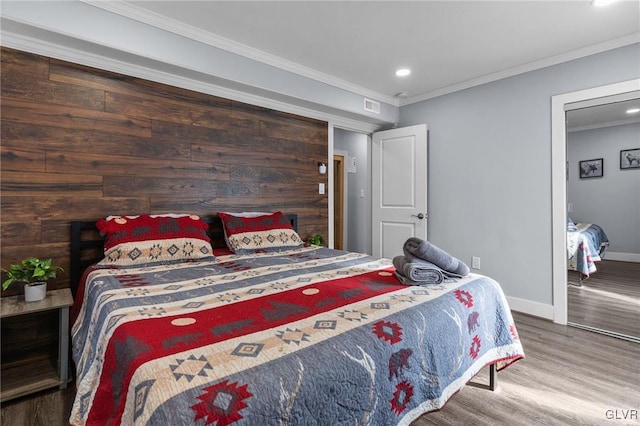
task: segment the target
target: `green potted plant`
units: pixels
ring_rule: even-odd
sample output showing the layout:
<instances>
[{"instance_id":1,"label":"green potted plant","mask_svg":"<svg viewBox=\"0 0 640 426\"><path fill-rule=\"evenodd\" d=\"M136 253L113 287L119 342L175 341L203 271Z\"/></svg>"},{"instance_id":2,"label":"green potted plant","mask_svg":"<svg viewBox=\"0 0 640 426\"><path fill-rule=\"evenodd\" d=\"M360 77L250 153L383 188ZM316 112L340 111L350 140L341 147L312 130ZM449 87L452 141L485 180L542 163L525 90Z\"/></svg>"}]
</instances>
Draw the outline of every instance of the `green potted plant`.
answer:
<instances>
[{"instance_id":1,"label":"green potted plant","mask_svg":"<svg viewBox=\"0 0 640 426\"><path fill-rule=\"evenodd\" d=\"M46 296L46 287L47 281L51 278L55 278L58 270L63 269L52 265L52 259L42 260L33 257L24 259L18 264L12 264L9 269L1 269L6 273L7 278L2 284L2 289L6 290L9 286L15 282L25 282L25 302L43 300Z\"/></svg>"},{"instance_id":2,"label":"green potted plant","mask_svg":"<svg viewBox=\"0 0 640 426\"><path fill-rule=\"evenodd\" d=\"M307 242L310 244L321 246L324 244L324 240L322 236L318 234L316 234L309 238Z\"/></svg>"}]
</instances>

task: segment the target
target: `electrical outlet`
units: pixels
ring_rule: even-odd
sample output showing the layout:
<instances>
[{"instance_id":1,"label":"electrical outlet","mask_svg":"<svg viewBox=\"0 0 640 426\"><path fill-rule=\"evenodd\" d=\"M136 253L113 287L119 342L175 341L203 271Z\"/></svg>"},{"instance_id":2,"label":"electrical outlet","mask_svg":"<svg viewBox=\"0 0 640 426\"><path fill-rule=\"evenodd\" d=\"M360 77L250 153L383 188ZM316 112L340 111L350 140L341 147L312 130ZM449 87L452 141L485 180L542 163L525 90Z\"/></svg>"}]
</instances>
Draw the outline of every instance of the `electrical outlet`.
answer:
<instances>
[{"instance_id":1,"label":"electrical outlet","mask_svg":"<svg viewBox=\"0 0 640 426\"><path fill-rule=\"evenodd\" d=\"M481 265L480 258L478 257L472 257L472 268L475 269L480 269L480 263Z\"/></svg>"}]
</instances>

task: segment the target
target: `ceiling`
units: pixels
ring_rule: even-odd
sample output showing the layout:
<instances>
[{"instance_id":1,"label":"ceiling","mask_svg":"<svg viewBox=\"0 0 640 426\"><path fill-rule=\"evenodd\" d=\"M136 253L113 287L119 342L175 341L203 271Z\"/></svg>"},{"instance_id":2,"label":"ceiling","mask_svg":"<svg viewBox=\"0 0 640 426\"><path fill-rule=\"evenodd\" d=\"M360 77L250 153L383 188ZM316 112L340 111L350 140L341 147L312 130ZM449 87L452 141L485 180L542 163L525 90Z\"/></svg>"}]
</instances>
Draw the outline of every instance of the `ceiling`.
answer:
<instances>
[{"instance_id":1,"label":"ceiling","mask_svg":"<svg viewBox=\"0 0 640 426\"><path fill-rule=\"evenodd\" d=\"M593 7L590 0L552 1L282 1L142 1L104 2L85 0L98 7L115 8L120 13L163 28L306 76L366 93L374 93L384 100L395 98L398 106L572 59L640 41L640 0L624 0L604 8ZM399 78L393 74L398 67L411 68L409 77ZM406 94L400 99L395 96L400 93Z\"/></svg>"}]
</instances>

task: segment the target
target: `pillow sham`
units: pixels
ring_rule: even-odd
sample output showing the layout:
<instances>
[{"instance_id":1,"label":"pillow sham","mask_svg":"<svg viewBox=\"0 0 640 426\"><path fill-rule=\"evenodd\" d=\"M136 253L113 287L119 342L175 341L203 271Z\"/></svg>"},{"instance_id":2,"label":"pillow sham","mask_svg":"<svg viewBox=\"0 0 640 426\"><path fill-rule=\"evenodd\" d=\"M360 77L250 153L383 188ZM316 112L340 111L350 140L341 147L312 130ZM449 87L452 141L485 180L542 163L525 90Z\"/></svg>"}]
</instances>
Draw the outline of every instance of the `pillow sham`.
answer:
<instances>
[{"instance_id":1,"label":"pillow sham","mask_svg":"<svg viewBox=\"0 0 640 426\"><path fill-rule=\"evenodd\" d=\"M220 213L227 215L239 217L254 217L268 215L272 213L266 212L246 211L244 212L219 212L218 216L220 217ZM227 248L232 247L230 242L224 226L223 224L223 232L224 238Z\"/></svg>"},{"instance_id":2,"label":"pillow sham","mask_svg":"<svg viewBox=\"0 0 640 426\"><path fill-rule=\"evenodd\" d=\"M218 214L222 222L225 235L229 249L238 254L247 254L259 251L277 251L300 247L303 243L297 232L293 229L289 220L285 215L278 211L270 214L254 215L245 215L226 213L222 212Z\"/></svg>"},{"instance_id":3,"label":"pillow sham","mask_svg":"<svg viewBox=\"0 0 640 426\"><path fill-rule=\"evenodd\" d=\"M104 244L105 256L97 265L132 266L171 261L214 258L209 238L207 234L208 225L197 215L146 215L112 217L108 220L102 219L96 223L97 228L105 238Z\"/></svg>"}]
</instances>

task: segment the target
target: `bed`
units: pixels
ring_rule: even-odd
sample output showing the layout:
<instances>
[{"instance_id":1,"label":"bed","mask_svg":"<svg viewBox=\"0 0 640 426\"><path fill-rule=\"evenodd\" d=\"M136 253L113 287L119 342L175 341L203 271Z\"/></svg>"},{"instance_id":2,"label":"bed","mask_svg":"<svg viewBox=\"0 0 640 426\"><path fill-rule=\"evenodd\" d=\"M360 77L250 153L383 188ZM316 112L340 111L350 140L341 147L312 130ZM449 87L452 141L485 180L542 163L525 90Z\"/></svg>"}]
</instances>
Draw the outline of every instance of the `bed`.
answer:
<instances>
[{"instance_id":1,"label":"bed","mask_svg":"<svg viewBox=\"0 0 640 426\"><path fill-rule=\"evenodd\" d=\"M224 238L220 238L220 216L205 219L213 256L125 265L99 264L102 240L95 237L95 221L72 222L72 286L75 293L72 334L77 391L69 423L75 425L140 424L163 425L196 424L260 424L389 425L409 423L424 413L438 409L485 366L491 366L492 375L525 356L505 297L496 281L476 274L430 286L403 286L395 279L391 260L301 243L294 247L241 250L223 226ZM290 231L286 240L295 239L295 215L287 215ZM101 262L115 256L110 246ZM232 253L226 245L235 245Z\"/></svg>"},{"instance_id":2,"label":"bed","mask_svg":"<svg viewBox=\"0 0 640 426\"><path fill-rule=\"evenodd\" d=\"M596 224L586 223L575 223L568 217L567 230L567 251L568 265L569 269L579 272L580 276L579 286L583 279L587 278L597 270L595 262L600 261L605 251L609 244L608 238L602 227Z\"/></svg>"}]
</instances>

